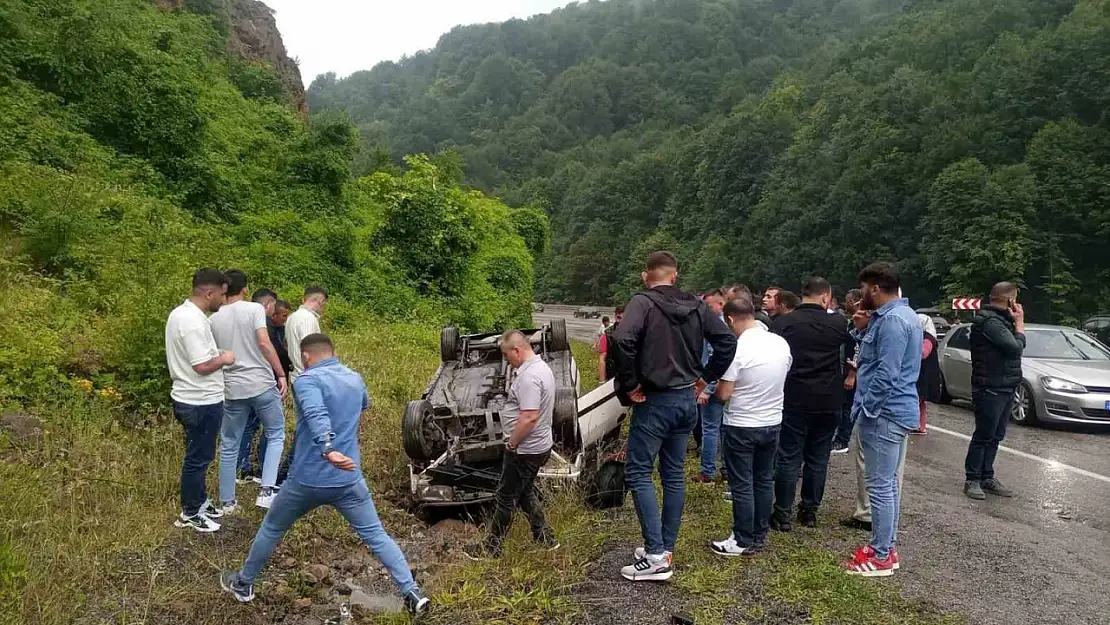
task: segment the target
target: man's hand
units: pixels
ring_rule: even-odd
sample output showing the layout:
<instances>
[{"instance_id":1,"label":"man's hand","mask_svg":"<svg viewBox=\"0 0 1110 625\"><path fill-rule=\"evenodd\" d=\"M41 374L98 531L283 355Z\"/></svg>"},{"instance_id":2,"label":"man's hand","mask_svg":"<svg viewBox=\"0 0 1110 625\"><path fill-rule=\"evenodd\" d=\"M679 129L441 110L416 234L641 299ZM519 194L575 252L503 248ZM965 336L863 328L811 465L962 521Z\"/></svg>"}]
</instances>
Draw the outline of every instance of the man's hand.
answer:
<instances>
[{"instance_id":1,"label":"man's hand","mask_svg":"<svg viewBox=\"0 0 1110 625\"><path fill-rule=\"evenodd\" d=\"M1016 328L1018 332L1024 333L1024 309L1022 305L1016 302L1012 305L1011 312Z\"/></svg>"},{"instance_id":2,"label":"man's hand","mask_svg":"<svg viewBox=\"0 0 1110 625\"><path fill-rule=\"evenodd\" d=\"M865 310L859 310L853 315L852 320L854 325L859 332L863 331L867 328L871 314L871 311Z\"/></svg>"},{"instance_id":3,"label":"man's hand","mask_svg":"<svg viewBox=\"0 0 1110 625\"><path fill-rule=\"evenodd\" d=\"M695 383L695 389L697 394L700 395L703 393L708 386L708 384L703 378L699 378Z\"/></svg>"},{"instance_id":4,"label":"man's hand","mask_svg":"<svg viewBox=\"0 0 1110 625\"><path fill-rule=\"evenodd\" d=\"M646 401L646 397L640 384L636 388L629 393L629 399L634 403L643 403Z\"/></svg>"},{"instance_id":5,"label":"man's hand","mask_svg":"<svg viewBox=\"0 0 1110 625\"><path fill-rule=\"evenodd\" d=\"M277 388L282 399L286 398L288 391L288 384L284 375L276 377L277 383Z\"/></svg>"},{"instance_id":6,"label":"man's hand","mask_svg":"<svg viewBox=\"0 0 1110 625\"><path fill-rule=\"evenodd\" d=\"M237 361L233 352L229 350L221 351L221 366L225 367L233 365Z\"/></svg>"},{"instance_id":7,"label":"man's hand","mask_svg":"<svg viewBox=\"0 0 1110 625\"><path fill-rule=\"evenodd\" d=\"M709 393L703 390L698 395L696 401L698 405L707 405L711 397Z\"/></svg>"},{"instance_id":8,"label":"man's hand","mask_svg":"<svg viewBox=\"0 0 1110 625\"><path fill-rule=\"evenodd\" d=\"M856 373L853 369L846 378L844 382L844 389L850 391L854 389L856 385Z\"/></svg>"},{"instance_id":9,"label":"man's hand","mask_svg":"<svg viewBox=\"0 0 1110 625\"><path fill-rule=\"evenodd\" d=\"M332 450L325 455L325 459L329 461L332 465L341 470L346 471L353 471L356 467L354 460L335 450Z\"/></svg>"}]
</instances>

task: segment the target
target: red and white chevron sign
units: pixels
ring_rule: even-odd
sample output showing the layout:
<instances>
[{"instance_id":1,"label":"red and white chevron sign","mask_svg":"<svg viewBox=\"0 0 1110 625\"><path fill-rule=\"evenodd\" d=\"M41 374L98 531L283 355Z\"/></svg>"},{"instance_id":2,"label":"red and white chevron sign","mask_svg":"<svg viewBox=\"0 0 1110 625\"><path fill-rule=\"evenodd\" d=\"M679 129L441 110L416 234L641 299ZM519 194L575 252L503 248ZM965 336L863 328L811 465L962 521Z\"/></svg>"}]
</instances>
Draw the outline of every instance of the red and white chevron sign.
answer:
<instances>
[{"instance_id":1,"label":"red and white chevron sign","mask_svg":"<svg viewBox=\"0 0 1110 625\"><path fill-rule=\"evenodd\" d=\"M952 300L952 308L955 310L980 310L981 298L957 297Z\"/></svg>"}]
</instances>

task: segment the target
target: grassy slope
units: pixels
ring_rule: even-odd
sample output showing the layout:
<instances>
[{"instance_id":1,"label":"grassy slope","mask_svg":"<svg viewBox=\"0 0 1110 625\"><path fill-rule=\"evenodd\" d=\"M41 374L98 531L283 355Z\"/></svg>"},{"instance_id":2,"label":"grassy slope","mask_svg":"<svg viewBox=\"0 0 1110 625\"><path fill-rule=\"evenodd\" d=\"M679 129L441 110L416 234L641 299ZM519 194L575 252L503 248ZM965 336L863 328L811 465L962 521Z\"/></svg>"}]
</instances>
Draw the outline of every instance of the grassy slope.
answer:
<instances>
[{"instance_id":1,"label":"grassy slope","mask_svg":"<svg viewBox=\"0 0 1110 625\"><path fill-rule=\"evenodd\" d=\"M0 437L0 538L0 563L4 563L5 621L47 624L81 622L174 623L261 623L279 621L292 612L292 598L319 593L298 572L272 567L254 605L234 605L219 595L215 571L240 563L262 515L254 508L225 524L225 531L209 536L183 535L168 523L175 513L181 443L179 429L172 421L137 430L113 426L115 415L109 398L94 397L84 404L40 412L49 430L40 443L19 447ZM730 512L715 485L691 485L678 554L679 573L667 593L667 608L692 614L699 624L730 622L821 623L957 623L962 619L899 599L896 585L848 578L836 570L837 554L824 546L833 543L840 549L848 537L832 529L773 536L773 551L756 560L722 561L705 550L706 541L727 532ZM550 555L531 547L525 522L515 523L503 561L475 563L462 559L454 548L420 556L419 578L433 592L439 606L427 623L572 623L595 615L601 606L617 606L619 623L636 614L638 604L623 592L615 569L590 565L597 559L623 562L640 534L630 505L609 513L586 510L573 490L550 493L549 515L564 548ZM430 542L410 515L389 504L388 497L404 491L408 483L400 448L399 418L405 401L420 394L436 365L436 333L411 326L371 324L336 334L343 358L364 373L376 402L363 427L363 459L386 526L409 550ZM358 553L358 543L334 511L318 511L294 527L274 561L290 556L302 564ZM596 360L586 345L575 345L586 388L596 380ZM380 617L380 622L407 622L403 616ZM586 578L604 580L601 594Z\"/></svg>"}]
</instances>

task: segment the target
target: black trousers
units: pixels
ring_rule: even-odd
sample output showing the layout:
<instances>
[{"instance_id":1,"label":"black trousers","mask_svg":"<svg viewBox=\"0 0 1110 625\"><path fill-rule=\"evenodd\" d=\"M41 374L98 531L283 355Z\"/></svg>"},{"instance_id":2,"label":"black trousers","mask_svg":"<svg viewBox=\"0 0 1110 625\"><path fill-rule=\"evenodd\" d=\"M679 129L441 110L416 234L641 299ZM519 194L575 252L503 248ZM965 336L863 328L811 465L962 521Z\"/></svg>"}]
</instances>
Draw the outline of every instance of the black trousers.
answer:
<instances>
[{"instance_id":1,"label":"black trousers","mask_svg":"<svg viewBox=\"0 0 1110 625\"><path fill-rule=\"evenodd\" d=\"M776 461L774 515L781 520L788 520L792 513L799 475L801 473L801 498L800 509L811 512L816 511L823 499L831 450L841 416L840 410L824 413L806 413L784 412Z\"/></svg>"},{"instance_id":2,"label":"black trousers","mask_svg":"<svg viewBox=\"0 0 1110 625\"><path fill-rule=\"evenodd\" d=\"M495 496L495 509L490 523L487 546L491 551L500 552L502 540L509 530L512 520L512 515L517 506L528 516L533 538L538 541L552 540L552 532L547 523L542 504L535 486L535 480L539 470L545 465L550 455L550 450L541 454L520 454L506 450L503 457L502 473Z\"/></svg>"}]
</instances>

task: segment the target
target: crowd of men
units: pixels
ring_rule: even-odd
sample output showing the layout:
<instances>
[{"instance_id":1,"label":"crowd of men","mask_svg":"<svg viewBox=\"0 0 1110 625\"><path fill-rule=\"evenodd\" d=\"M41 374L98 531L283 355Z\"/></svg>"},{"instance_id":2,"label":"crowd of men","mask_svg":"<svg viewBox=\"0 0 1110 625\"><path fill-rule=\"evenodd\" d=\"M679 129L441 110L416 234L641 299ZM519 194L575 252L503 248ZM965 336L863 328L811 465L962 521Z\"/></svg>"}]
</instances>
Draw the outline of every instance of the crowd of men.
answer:
<instances>
[{"instance_id":1,"label":"crowd of men","mask_svg":"<svg viewBox=\"0 0 1110 625\"><path fill-rule=\"evenodd\" d=\"M758 307L750 289L738 283L698 296L677 288L678 262L668 251L649 254L642 277L646 288L604 322L597 341L602 379L612 379L621 402L632 407L624 472L645 541L620 575L635 582L670 579L685 499L685 460L690 436L700 443L698 482L726 481L734 519L728 537L709 543L711 551L724 557L755 556L766 547L770 530L791 531L794 522L816 527L831 454L853 452L858 470L857 510L845 524L871 532L870 539L842 563L846 573L868 577L889 576L900 567L896 542L908 434L926 432L926 402L939 393L935 330L927 316L916 314L901 295L899 274L888 262L864 267L841 312L827 280L813 276L803 284L800 297L774 286L766 289ZM175 416L184 428L186 445L180 484L181 512L174 525L200 532L218 532L221 518L238 512L237 485L258 481L256 505L268 510L241 569L221 572L220 586L241 602L253 600L253 584L279 541L297 519L319 506L335 506L390 573L411 613L422 613L429 605L397 544L383 529L361 469L358 434L360 416L372 403L363 378L337 360L331 339L319 330L328 295L320 287L308 287L297 311L266 288L248 297L248 277L240 270L201 269L194 273L191 296L168 315L166 349ZM495 506L484 540L465 551L472 558L498 557L517 507L527 515L535 542L551 550L558 547L534 481L551 454L555 383L551 370L520 331L504 332L499 345L508 367L506 403L500 414L505 450ZM999 283L971 331L976 428L967 453L965 493L974 499L1012 495L994 476L993 464L1021 373L1024 322L1015 284ZM291 389L297 418L293 442L285 456L284 400ZM204 480L220 440L218 502L209 499ZM657 461L662 489L661 507L652 477ZM261 427L262 435L253 464L253 432Z\"/></svg>"}]
</instances>

